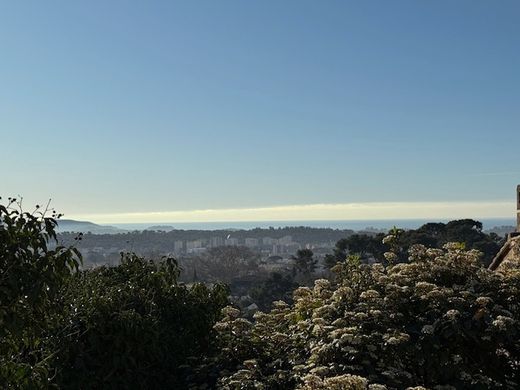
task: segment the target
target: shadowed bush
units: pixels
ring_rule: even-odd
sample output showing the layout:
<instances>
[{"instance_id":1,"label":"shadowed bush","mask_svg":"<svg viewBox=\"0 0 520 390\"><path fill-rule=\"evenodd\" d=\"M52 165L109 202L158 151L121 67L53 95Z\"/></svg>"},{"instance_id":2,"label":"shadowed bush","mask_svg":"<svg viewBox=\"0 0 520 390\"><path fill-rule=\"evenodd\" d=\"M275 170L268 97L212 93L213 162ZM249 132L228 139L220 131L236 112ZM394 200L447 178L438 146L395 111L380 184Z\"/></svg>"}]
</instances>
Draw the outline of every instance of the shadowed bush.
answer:
<instances>
[{"instance_id":1,"label":"shadowed bush","mask_svg":"<svg viewBox=\"0 0 520 390\"><path fill-rule=\"evenodd\" d=\"M0 384L4 388L183 388L192 368L212 347L213 327L227 301L228 289L218 284L212 287L196 284L190 287L177 284L179 269L174 258L164 258L156 262L146 260L134 254L122 254L120 266L79 271L80 253L72 247L63 247L58 244L55 231L57 214L47 217L48 211L26 213L21 210L21 204L9 199L8 204L0 207Z\"/></svg>"}]
</instances>

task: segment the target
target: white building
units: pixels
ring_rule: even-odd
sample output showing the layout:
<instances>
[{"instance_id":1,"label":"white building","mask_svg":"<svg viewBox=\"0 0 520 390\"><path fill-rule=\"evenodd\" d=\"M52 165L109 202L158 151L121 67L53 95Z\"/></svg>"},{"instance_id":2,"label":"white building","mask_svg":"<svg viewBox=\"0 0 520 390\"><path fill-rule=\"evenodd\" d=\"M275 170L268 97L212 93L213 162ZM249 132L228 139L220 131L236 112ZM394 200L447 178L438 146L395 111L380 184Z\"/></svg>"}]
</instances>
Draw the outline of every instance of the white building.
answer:
<instances>
[{"instance_id":1,"label":"white building","mask_svg":"<svg viewBox=\"0 0 520 390\"><path fill-rule=\"evenodd\" d=\"M202 242L201 240L195 240L193 241L187 241L186 244L186 249L188 252L193 249L200 248L202 248L203 247Z\"/></svg>"},{"instance_id":2,"label":"white building","mask_svg":"<svg viewBox=\"0 0 520 390\"><path fill-rule=\"evenodd\" d=\"M259 243L259 240L255 238L246 238L245 241L245 246L248 247L253 248L258 247Z\"/></svg>"},{"instance_id":3,"label":"white building","mask_svg":"<svg viewBox=\"0 0 520 390\"><path fill-rule=\"evenodd\" d=\"M239 240L236 238L226 238L225 243L224 241L225 246L238 246L239 244Z\"/></svg>"},{"instance_id":4,"label":"white building","mask_svg":"<svg viewBox=\"0 0 520 390\"><path fill-rule=\"evenodd\" d=\"M174 252L177 254L182 253L184 250L184 241L180 240L178 240L174 242Z\"/></svg>"},{"instance_id":5,"label":"white building","mask_svg":"<svg viewBox=\"0 0 520 390\"><path fill-rule=\"evenodd\" d=\"M222 246L224 243L224 241L222 237L211 237L210 240L210 247L215 247Z\"/></svg>"}]
</instances>

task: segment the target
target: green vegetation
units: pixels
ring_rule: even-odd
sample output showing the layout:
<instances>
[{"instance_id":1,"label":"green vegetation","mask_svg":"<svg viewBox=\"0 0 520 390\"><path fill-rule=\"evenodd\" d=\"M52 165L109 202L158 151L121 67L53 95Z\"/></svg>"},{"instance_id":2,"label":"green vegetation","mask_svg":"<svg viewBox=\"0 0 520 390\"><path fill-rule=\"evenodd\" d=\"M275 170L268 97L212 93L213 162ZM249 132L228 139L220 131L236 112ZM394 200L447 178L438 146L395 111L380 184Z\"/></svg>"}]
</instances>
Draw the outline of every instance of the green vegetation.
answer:
<instances>
[{"instance_id":1,"label":"green vegetation","mask_svg":"<svg viewBox=\"0 0 520 390\"><path fill-rule=\"evenodd\" d=\"M277 272L273 272L267 280L258 283L256 286L251 289L250 293L251 297L259 307L262 310L270 309L273 301L282 300L286 302L292 302L292 291L298 287L291 275L283 275Z\"/></svg>"},{"instance_id":2,"label":"green vegetation","mask_svg":"<svg viewBox=\"0 0 520 390\"><path fill-rule=\"evenodd\" d=\"M122 254L121 264L115 268L101 267L93 270L77 271L80 260L78 252L71 248L57 246L51 250L49 240L55 240L56 219L46 217L45 212L25 213L15 207L16 203L10 200L7 206L0 206L0 290L1 294L0 317L0 385L4 388L46 388L54 386L61 388L176 388L185 386L186 371L211 350L213 337L212 327L219 316L221 308L227 304L228 289L218 284L211 288L198 284L188 287L177 283L179 269L174 259L166 258L156 262L149 261L132 254Z\"/></svg>"},{"instance_id":3,"label":"green vegetation","mask_svg":"<svg viewBox=\"0 0 520 390\"><path fill-rule=\"evenodd\" d=\"M392 230L387 237L352 236L338 242L335 253L328 258L332 278L311 281L316 264L312 250L299 250L294 259L294 276L275 273L251 289L251 294L262 309L250 318L228 303L229 290L223 285L179 284L180 269L175 259L166 257L153 262L131 253L123 253L118 266L80 270L81 256L73 246L59 246L55 232L57 214L37 207L33 213L22 212L20 204L9 198L7 206L0 206L0 387L16 389L75 388L128 388L321 389L405 389L413 386L484 389L494 388L515 389L520 386L520 305L520 271L514 268L495 273L485 269L481 254L499 242L481 232L481 225L471 220L426 225L415 231ZM241 265L251 269L254 256L234 248L221 248L190 271L194 276L210 267L228 274ZM365 264L370 257L385 259L382 263ZM296 288L295 279L305 286Z\"/></svg>"},{"instance_id":4,"label":"green vegetation","mask_svg":"<svg viewBox=\"0 0 520 390\"><path fill-rule=\"evenodd\" d=\"M494 233L487 234L482 231L482 223L471 219L449 221L448 223L428 223L417 229L407 230L396 229L395 234L398 239L394 244L401 249L396 252L398 262L408 262L408 249L417 243L434 248L440 248L448 242L462 242L467 249L475 249L482 252L481 260L487 267L503 243L503 238ZM385 262L384 254L388 249L383 240L386 235L382 233L372 236L361 234L355 234L338 241L333 254L326 256L325 262L330 267L334 266L338 261L343 261L348 254L358 254L363 261L372 258L380 262Z\"/></svg>"},{"instance_id":5,"label":"green vegetation","mask_svg":"<svg viewBox=\"0 0 520 390\"><path fill-rule=\"evenodd\" d=\"M55 240L56 214L52 211L52 218L45 217L48 210L41 211L38 205L33 213L22 212L20 203L10 197L6 206L0 204L0 386L5 387L32 387L43 386L52 375L50 368L51 362L56 356L56 352L50 345L49 330L55 328L60 321L55 302L60 295L63 286L78 267L80 259L79 254L74 248L58 246L50 250L48 244L50 240Z\"/></svg>"},{"instance_id":6,"label":"green vegetation","mask_svg":"<svg viewBox=\"0 0 520 390\"><path fill-rule=\"evenodd\" d=\"M225 318L214 327L218 330L222 354L209 364L218 365L218 371L227 373L219 377L219 386L229 389L402 389L413 386L484 389L497 388L517 389L520 384L519 297L520 287L520 272L512 271L502 275L483 268L476 250L463 251L461 244L448 244L442 249L429 249L419 244L409 250L410 263L385 266L361 264L359 257L352 257L334 266L334 280L316 280L313 288L301 287L294 291L294 304L278 301L269 313L256 312L254 323L240 317L239 311L230 307L224 310Z\"/></svg>"},{"instance_id":7,"label":"green vegetation","mask_svg":"<svg viewBox=\"0 0 520 390\"><path fill-rule=\"evenodd\" d=\"M313 251L309 249L301 249L297 251L296 255L291 257L294 262L293 272L296 278L300 285L305 285L312 284L313 279L313 275L316 269L318 261L314 257Z\"/></svg>"}]
</instances>

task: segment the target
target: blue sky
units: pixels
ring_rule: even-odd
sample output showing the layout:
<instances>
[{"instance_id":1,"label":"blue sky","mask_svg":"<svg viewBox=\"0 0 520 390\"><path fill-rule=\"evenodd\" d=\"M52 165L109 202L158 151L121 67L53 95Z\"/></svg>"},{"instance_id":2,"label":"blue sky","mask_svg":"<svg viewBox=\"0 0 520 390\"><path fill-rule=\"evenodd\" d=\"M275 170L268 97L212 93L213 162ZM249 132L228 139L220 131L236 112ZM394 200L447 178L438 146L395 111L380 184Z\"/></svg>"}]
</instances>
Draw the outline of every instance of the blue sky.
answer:
<instances>
[{"instance_id":1,"label":"blue sky","mask_svg":"<svg viewBox=\"0 0 520 390\"><path fill-rule=\"evenodd\" d=\"M225 209L241 218L241 209L271 209L270 213L255 213L255 219L270 218L280 210L271 207L298 205L363 204L385 203L411 217L408 205L419 202L430 204L472 204L467 214L505 216L514 208L514 186L520 182L520 23L519 1L460 1L109 1L54 1L0 2L0 196L22 195L29 204L52 198L54 206L68 215L110 221L100 215L119 215L118 221L153 220L151 213Z\"/></svg>"}]
</instances>

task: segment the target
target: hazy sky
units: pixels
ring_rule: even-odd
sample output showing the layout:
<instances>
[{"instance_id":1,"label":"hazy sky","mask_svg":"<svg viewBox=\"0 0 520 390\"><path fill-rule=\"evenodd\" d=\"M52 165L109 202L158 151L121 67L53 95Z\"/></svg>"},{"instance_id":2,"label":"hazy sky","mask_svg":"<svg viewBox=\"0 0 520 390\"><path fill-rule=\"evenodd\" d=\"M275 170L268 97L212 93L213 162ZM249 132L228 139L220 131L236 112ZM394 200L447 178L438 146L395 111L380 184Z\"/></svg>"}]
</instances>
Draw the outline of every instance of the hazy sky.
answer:
<instances>
[{"instance_id":1,"label":"hazy sky","mask_svg":"<svg viewBox=\"0 0 520 390\"><path fill-rule=\"evenodd\" d=\"M223 210L219 218L283 219L288 211L302 218L356 217L385 218L402 211L403 218L463 214L509 216L514 211L514 186L520 182L520 1L382 1L63 1L0 1L0 196L23 195L27 204L42 203L51 196L54 206L68 215L108 221L107 213L120 222L158 220L156 212L182 212L162 215L188 220L196 217L186 210Z\"/></svg>"}]
</instances>

